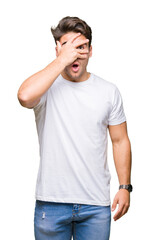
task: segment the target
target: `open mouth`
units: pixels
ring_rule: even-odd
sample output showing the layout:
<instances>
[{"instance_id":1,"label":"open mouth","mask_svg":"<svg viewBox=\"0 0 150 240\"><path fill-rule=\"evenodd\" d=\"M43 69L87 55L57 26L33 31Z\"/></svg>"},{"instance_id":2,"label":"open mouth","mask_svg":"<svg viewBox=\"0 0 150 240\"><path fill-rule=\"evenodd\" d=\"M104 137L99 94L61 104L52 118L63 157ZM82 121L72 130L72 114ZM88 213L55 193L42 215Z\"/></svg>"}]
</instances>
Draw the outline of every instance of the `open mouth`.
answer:
<instances>
[{"instance_id":1,"label":"open mouth","mask_svg":"<svg viewBox=\"0 0 150 240\"><path fill-rule=\"evenodd\" d=\"M75 73L76 72L79 70L79 64L75 62L75 63L72 64L72 69Z\"/></svg>"}]
</instances>

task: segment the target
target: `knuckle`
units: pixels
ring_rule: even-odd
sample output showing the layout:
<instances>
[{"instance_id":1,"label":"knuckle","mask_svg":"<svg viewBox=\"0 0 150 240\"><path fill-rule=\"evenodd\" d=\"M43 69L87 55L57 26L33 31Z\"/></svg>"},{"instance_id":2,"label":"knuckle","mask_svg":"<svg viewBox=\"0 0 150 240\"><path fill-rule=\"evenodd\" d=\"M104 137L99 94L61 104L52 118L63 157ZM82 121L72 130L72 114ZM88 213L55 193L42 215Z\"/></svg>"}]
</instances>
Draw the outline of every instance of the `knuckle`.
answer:
<instances>
[{"instance_id":1,"label":"knuckle","mask_svg":"<svg viewBox=\"0 0 150 240\"><path fill-rule=\"evenodd\" d=\"M121 214L122 210L123 209L119 209L117 213L119 216Z\"/></svg>"},{"instance_id":2,"label":"knuckle","mask_svg":"<svg viewBox=\"0 0 150 240\"><path fill-rule=\"evenodd\" d=\"M122 209L125 205L126 204L122 202L121 204L120 202L120 206Z\"/></svg>"},{"instance_id":3,"label":"knuckle","mask_svg":"<svg viewBox=\"0 0 150 240\"><path fill-rule=\"evenodd\" d=\"M129 204L127 203L124 205L128 208L129 208Z\"/></svg>"}]
</instances>

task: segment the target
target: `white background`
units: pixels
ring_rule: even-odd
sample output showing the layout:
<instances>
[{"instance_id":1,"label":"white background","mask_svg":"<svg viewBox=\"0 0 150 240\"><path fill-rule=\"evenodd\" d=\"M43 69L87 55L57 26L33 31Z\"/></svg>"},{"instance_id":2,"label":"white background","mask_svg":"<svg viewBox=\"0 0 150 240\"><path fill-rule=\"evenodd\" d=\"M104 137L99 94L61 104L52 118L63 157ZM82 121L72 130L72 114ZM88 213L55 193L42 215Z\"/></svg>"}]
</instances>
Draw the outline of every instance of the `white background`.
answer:
<instances>
[{"instance_id":1,"label":"white background","mask_svg":"<svg viewBox=\"0 0 150 240\"><path fill-rule=\"evenodd\" d=\"M34 240L33 221L35 199L34 198L35 186L39 162L38 141L33 110L24 108L19 103L17 99L17 93L18 89L24 80L31 75L47 66L55 57L55 46L53 38L50 31L50 26L56 26L59 20L66 16L77 16L86 21L91 27L93 31L93 56L90 60L88 67L88 71L92 72L107 80L116 84L121 92L124 104L125 113L127 118L128 132L132 148L132 183L134 187L134 191L131 195L131 205L129 211L126 215L115 223L112 218L111 233L111 240L142 239L149 239L150 190L150 126L149 122L150 118L150 89L149 85L150 77L150 12L149 1L144 0L140 1L128 0L124 1L120 0L106 1L71 1L29 0L23 1L19 0L9 1L0 4L0 42L0 78L1 82L0 95L1 114L0 135L0 145L1 147L0 156L0 226L1 230L0 239L30 240ZM108 155L110 172L112 177L111 184L111 199L113 200L115 194L118 190L118 181L113 161L111 141L109 137Z\"/></svg>"}]
</instances>

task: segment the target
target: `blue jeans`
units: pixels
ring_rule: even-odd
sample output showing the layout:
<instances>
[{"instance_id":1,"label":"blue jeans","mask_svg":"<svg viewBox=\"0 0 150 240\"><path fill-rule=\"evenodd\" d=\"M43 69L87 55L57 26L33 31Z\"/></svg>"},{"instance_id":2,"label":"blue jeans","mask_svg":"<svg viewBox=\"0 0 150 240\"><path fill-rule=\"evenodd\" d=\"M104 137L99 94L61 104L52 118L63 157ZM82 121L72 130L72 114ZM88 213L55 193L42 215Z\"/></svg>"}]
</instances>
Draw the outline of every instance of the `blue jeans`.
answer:
<instances>
[{"instance_id":1,"label":"blue jeans","mask_svg":"<svg viewBox=\"0 0 150 240\"><path fill-rule=\"evenodd\" d=\"M34 232L36 240L71 240L73 235L73 240L109 240L111 220L111 211L110 206L102 206L81 204L67 203L49 202L36 200L35 210L34 217Z\"/></svg>"}]
</instances>

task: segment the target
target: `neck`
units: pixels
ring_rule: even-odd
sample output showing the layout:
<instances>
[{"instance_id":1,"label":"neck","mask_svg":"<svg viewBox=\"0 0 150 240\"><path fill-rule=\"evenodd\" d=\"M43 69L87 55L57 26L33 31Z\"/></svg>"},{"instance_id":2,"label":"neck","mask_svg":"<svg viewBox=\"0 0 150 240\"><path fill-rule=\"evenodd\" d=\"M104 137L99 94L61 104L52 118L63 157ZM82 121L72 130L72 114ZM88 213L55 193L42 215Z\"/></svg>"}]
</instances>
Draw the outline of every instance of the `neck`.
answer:
<instances>
[{"instance_id":1,"label":"neck","mask_svg":"<svg viewBox=\"0 0 150 240\"><path fill-rule=\"evenodd\" d=\"M77 76L73 76L69 74L68 74L64 71L63 70L61 74L64 79L74 82L81 82L87 80L90 76L90 72L89 74L86 70L82 75Z\"/></svg>"}]
</instances>

